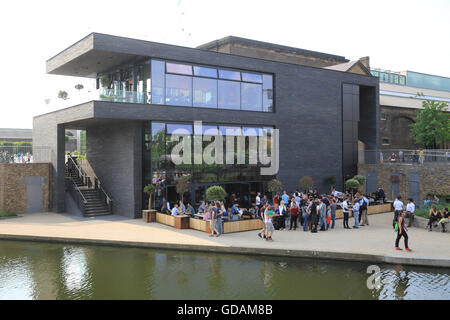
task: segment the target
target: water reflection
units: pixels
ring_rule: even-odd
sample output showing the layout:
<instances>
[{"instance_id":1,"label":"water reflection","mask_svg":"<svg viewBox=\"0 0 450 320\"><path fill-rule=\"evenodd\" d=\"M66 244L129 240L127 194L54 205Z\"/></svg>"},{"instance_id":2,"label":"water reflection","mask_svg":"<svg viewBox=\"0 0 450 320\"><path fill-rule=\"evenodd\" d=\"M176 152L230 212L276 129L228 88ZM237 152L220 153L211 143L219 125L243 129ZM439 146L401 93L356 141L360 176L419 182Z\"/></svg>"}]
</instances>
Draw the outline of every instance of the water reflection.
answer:
<instances>
[{"instance_id":1,"label":"water reflection","mask_svg":"<svg viewBox=\"0 0 450 320\"><path fill-rule=\"evenodd\" d=\"M80 246L2 241L0 248L0 299L450 299L450 273L448 269L402 267L402 266L381 265L381 286L377 289L369 290L366 285L368 264L288 258L274 258L205 253L196 253L155 250L90 246Z\"/></svg>"}]
</instances>

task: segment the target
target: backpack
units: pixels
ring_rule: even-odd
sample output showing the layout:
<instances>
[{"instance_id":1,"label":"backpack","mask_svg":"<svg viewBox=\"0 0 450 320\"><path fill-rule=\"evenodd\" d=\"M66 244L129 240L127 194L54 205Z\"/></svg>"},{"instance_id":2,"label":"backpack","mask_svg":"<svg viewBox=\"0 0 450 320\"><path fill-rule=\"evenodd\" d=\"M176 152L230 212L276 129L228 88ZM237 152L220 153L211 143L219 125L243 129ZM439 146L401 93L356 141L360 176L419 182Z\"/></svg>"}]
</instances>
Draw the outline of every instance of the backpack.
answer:
<instances>
[{"instance_id":1,"label":"backpack","mask_svg":"<svg viewBox=\"0 0 450 320\"><path fill-rule=\"evenodd\" d=\"M367 208L367 204L365 200L363 198L361 206L361 210L366 210Z\"/></svg>"}]
</instances>

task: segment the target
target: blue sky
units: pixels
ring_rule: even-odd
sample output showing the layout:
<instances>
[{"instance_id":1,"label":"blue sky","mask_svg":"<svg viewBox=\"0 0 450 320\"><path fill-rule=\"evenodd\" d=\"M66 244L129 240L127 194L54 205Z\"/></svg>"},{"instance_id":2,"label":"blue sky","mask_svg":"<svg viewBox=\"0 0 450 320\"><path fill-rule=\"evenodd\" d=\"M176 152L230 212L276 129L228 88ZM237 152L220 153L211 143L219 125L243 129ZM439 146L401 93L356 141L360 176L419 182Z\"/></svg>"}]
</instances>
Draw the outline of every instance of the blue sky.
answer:
<instances>
[{"instance_id":1,"label":"blue sky","mask_svg":"<svg viewBox=\"0 0 450 320\"><path fill-rule=\"evenodd\" d=\"M450 0L409 1L399 0L358 1L348 0L332 1L318 0L312 1L222 0L165 0L91 1L81 0L74 2L42 0L38 1L9 1L3 4L0 22L3 43L0 58L4 63L0 86L4 91L2 99L3 115L0 119L0 127L32 128L32 116L59 109L63 106L56 97L59 89L67 90L72 98L79 94L73 87L78 83L83 83L87 92L93 84L85 79L45 75L45 61L91 32L97 32L193 47L212 40L231 35L345 56L351 60L370 55L371 66L397 71L410 70L450 77ZM45 104L45 99L50 99L51 104Z\"/></svg>"}]
</instances>

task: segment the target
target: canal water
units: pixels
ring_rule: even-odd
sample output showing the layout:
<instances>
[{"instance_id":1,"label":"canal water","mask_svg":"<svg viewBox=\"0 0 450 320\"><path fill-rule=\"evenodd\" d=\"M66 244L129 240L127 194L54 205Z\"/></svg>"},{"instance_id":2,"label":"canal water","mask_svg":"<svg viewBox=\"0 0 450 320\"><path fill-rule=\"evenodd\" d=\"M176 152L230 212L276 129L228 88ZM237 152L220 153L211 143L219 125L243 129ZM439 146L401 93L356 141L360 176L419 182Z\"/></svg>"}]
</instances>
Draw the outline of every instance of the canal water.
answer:
<instances>
[{"instance_id":1,"label":"canal water","mask_svg":"<svg viewBox=\"0 0 450 320\"><path fill-rule=\"evenodd\" d=\"M161 250L28 242L0 241L0 299L441 299L450 299L450 269L426 268L392 265L377 265L368 271L369 263L329 261L292 258L280 258Z\"/></svg>"}]
</instances>

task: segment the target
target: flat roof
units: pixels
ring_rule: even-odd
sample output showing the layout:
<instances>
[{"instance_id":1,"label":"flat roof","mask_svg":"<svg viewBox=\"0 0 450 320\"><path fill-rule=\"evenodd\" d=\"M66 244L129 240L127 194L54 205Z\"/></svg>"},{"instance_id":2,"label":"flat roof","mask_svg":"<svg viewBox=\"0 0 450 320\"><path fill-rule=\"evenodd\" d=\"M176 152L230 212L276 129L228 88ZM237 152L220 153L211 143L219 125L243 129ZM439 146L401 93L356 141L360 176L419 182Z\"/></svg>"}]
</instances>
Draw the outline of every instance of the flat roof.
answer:
<instances>
[{"instance_id":1,"label":"flat roof","mask_svg":"<svg viewBox=\"0 0 450 320\"><path fill-rule=\"evenodd\" d=\"M198 49L209 50L218 46L233 43L240 43L246 45L259 47L282 52L299 54L301 55L314 57L335 60L339 62L348 62L349 60L342 56L330 54L298 48L266 42L244 38L233 36L226 36L228 37L221 38L196 47Z\"/></svg>"},{"instance_id":2,"label":"flat roof","mask_svg":"<svg viewBox=\"0 0 450 320\"><path fill-rule=\"evenodd\" d=\"M53 74L95 78L98 73L107 72L116 67L123 64L150 57L160 58L164 56L166 52L173 52L177 49L182 49L177 52L183 54L172 54L172 56L180 56L181 62L186 53L192 52L193 56L198 57L202 55L208 56L223 57L227 56L242 57L248 59L270 61L276 63L282 63L277 61L218 52L207 50L203 48L195 48L166 44L99 33L91 33L46 61L46 73ZM256 43L275 48L286 50L294 50L317 57L321 56L325 58L333 59L345 62L349 62L344 57L273 44L242 38L232 37L232 39L239 39L248 43Z\"/></svg>"}]
</instances>

